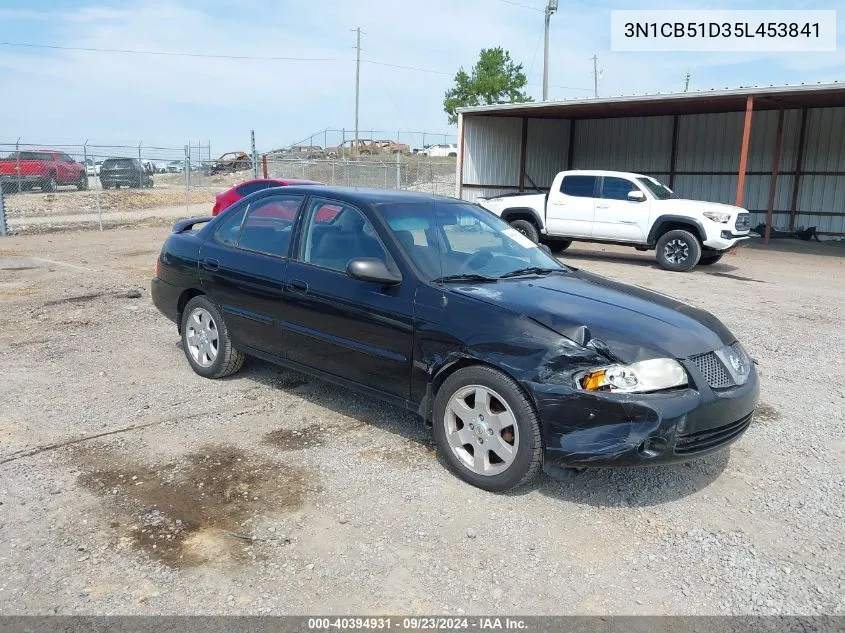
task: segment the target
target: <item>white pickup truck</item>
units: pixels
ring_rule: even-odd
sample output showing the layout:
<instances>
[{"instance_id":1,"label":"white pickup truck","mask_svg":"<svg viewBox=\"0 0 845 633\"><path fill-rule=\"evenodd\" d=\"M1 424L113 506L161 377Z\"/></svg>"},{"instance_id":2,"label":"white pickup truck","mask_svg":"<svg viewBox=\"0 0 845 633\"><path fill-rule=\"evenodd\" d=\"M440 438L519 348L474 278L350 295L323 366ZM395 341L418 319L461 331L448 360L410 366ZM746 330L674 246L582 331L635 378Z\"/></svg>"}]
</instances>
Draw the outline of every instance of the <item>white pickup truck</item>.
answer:
<instances>
[{"instance_id":1,"label":"white pickup truck","mask_svg":"<svg viewBox=\"0 0 845 633\"><path fill-rule=\"evenodd\" d=\"M630 245L639 250L655 249L657 260L664 268L675 271L688 271L697 265L709 265L719 261L723 254L739 242L747 239L750 228L750 214L743 208L717 203L681 199L662 183L648 176L624 172L589 170L574 170L557 173L549 193L521 193L478 199L477 203L493 212L533 241L546 243L554 252L568 248L572 241L589 241Z\"/></svg>"}]
</instances>

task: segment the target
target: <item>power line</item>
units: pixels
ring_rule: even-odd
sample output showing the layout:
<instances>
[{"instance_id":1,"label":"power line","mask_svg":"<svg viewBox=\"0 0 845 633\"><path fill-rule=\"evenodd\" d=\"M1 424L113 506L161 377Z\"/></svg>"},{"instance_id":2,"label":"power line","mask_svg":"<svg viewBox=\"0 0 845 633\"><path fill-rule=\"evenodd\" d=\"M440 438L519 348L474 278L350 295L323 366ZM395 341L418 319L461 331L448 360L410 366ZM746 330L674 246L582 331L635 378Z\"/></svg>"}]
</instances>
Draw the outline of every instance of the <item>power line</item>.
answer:
<instances>
[{"instance_id":1,"label":"power line","mask_svg":"<svg viewBox=\"0 0 845 633\"><path fill-rule=\"evenodd\" d=\"M281 56L222 55L174 51L154 51L150 50L80 47L51 45L0 41L0 46L18 47L96 53L107 53L164 56L171 56L195 58L222 59L261 61L291 61L314 62L345 62L350 60L343 58L309 58ZM390 68L448 76L454 76L455 73L434 69L383 62L375 60L361 59L360 62ZM562 89L592 91L588 89L557 85L552 87ZM541 85L533 83L527 85Z\"/></svg>"},{"instance_id":2,"label":"power line","mask_svg":"<svg viewBox=\"0 0 845 633\"><path fill-rule=\"evenodd\" d=\"M499 0L499 1L510 5L519 7L543 13L545 9L542 9L531 6L510 0Z\"/></svg>"},{"instance_id":3,"label":"power line","mask_svg":"<svg viewBox=\"0 0 845 633\"><path fill-rule=\"evenodd\" d=\"M159 51L128 49L104 48L64 46L0 41L0 45L14 47L36 48L43 49L104 53L135 54L140 55L173 56L199 58L244 60L271 61L296 61L319 62L330 62L345 61L338 58L311 58L276 56L223 55L219 54L211 54L169 51Z\"/></svg>"}]
</instances>

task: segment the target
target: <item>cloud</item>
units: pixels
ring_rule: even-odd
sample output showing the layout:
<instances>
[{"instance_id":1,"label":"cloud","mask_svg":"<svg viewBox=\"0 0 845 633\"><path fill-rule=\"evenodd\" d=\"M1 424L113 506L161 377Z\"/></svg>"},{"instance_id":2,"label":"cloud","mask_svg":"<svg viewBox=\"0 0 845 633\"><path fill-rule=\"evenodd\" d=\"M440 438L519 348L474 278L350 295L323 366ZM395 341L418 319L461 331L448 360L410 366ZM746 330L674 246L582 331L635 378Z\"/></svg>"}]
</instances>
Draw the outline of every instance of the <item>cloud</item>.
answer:
<instances>
[{"instance_id":1,"label":"cloud","mask_svg":"<svg viewBox=\"0 0 845 633\"><path fill-rule=\"evenodd\" d=\"M93 0L52 12L0 8L0 21L16 26L14 38L69 47L194 52L233 56L323 58L337 60L324 62L218 59L0 47L0 91L12 97L15 107L2 110L2 133L55 144L62 140L157 144L179 148L190 140L207 139L220 151L248 146L249 129L255 129L260 148L280 147L326 127L352 129L354 105L354 27L362 27L361 130L389 130L388 136L415 131L449 131L442 109L442 98L459 66L471 67L481 48L502 45L529 70L530 93L541 97L543 14L494 0L429 0L425 3L367 0L361 2L297 0L142 0L111 5ZM604 72L599 87L601 95L681 91L686 70L692 71L692 87L781 83L832 79L844 60L841 55L630 54L609 52L609 11L617 4L582 2L562 3L551 25L550 93L553 98L584 98L593 84L591 55L597 54ZM370 64L368 60L429 69L445 74L418 72ZM543 0L522 0L542 9Z\"/></svg>"}]
</instances>

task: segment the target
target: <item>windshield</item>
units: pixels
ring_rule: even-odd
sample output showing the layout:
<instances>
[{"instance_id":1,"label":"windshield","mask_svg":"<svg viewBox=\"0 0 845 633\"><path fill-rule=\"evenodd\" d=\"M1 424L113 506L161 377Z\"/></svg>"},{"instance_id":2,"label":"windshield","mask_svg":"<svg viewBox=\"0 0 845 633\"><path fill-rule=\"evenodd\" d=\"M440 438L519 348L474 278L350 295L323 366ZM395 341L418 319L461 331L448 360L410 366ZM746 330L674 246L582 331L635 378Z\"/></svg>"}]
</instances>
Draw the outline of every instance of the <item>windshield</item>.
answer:
<instances>
[{"instance_id":1,"label":"windshield","mask_svg":"<svg viewBox=\"0 0 845 633\"><path fill-rule=\"evenodd\" d=\"M673 191L655 179L648 177L637 178L637 181L646 187L656 199L660 200L673 199L677 199L678 197Z\"/></svg>"},{"instance_id":2,"label":"windshield","mask_svg":"<svg viewBox=\"0 0 845 633\"><path fill-rule=\"evenodd\" d=\"M432 201L421 203L379 204L378 210L401 244L406 254L428 280L432 280L465 275L494 278L505 276L527 268L538 269L569 270L554 258L513 228L481 207L469 203Z\"/></svg>"}]
</instances>

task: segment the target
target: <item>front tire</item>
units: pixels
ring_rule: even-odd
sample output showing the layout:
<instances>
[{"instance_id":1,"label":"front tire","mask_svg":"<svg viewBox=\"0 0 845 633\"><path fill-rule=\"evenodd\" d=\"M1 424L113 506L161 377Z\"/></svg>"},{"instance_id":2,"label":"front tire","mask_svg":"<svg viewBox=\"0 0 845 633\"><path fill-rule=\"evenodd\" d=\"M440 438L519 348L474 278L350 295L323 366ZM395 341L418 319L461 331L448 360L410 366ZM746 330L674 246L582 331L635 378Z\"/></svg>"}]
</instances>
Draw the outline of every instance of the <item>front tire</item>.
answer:
<instances>
[{"instance_id":1,"label":"front tire","mask_svg":"<svg viewBox=\"0 0 845 633\"><path fill-rule=\"evenodd\" d=\"M56 191L58 185L55 174L51 173L42 184L42 191L46 192L51 193Z\"/></svg>"},{"instance_id":2,"label":"front tire","mask_svg":"<svg viewBox=\"0 0 845 633\"><path fill-rule=\"evenodd\" d=\"M671 271L684 272L691 270L699 261L701 257L701 244L693 234L685 230L670 230L659 238L656 245L656 257L659 264L664 268Z\"/></svg>"},{"instance_id":3,"label":"front tire","mask_svg":"<svg viewBox=\"0 0 845 633\"><path fill-rule=\"evenodd\" d=\"M452 471L470 484L488 491L502 492L528 484L540 471L542 464L542 444L538 416L532 403L512 379L493 368L479 365L459 370L447 378L438 390L434 405L433 432L438 449Z\"/></svg>"},{"instance_id":4,"label":"front tire","mask_svg":"<svg viewBox=\"0 0 845 633\"><path fill-rule=\"evenodd\" d=\"M536 244L539 240L539 231L533 223L527 220L521 219L510 221L510 226L512 227Z\"/></svg>"},{"instance_id":5,"label":"front tire","mask_svg":"<svg viewBox=\"0 0 845 633\"><path fill-rule=\"evenodd\" d=\"M243 365L245 355L234 347L225 322L217 306L206 296L200 295L191 299L184 308L181 321L182 347L186 357L193 370L201 376L208 378L220 378L236 373Z\"/></svg>"},{"instance_id":6,"label":"front tire","mask_svg":"<svg viewBox=\"0 0 845 633\"><path fill-rule=\"evenodd\" d=\"M698 265L706 266L714 264L718 262L722 257L725 253L704 253L699 260Z\"/></svg>"},{"instance_id":7,"label":"front tire","mask_svg":"<svg viewBox=\"0 0 845 633\"><path fill-rule=\"evenodd\" d=\"M89 186L88 176L87 173L83 173L77 183L77 190L82 191L88 190Z\"/></svg>"}]
</instances>

